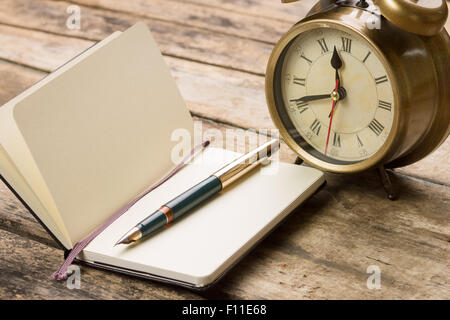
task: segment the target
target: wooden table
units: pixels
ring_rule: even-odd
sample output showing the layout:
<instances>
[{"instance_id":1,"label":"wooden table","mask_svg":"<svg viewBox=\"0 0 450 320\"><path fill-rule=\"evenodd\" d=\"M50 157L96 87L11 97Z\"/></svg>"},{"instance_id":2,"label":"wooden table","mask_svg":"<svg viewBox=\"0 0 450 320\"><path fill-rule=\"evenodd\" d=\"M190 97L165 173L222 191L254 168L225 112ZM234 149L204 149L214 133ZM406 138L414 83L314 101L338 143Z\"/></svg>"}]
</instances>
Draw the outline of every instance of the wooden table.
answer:
<instances>
[{"instance_id":1,"label":"wooden table","mask_svg":"<svg viewBox=\"0 0 450 320\"><path fill-rule=\"evenodd\" d=\"M388 201L375 171L355 176L327 175L328 187L309 200L235 268L212 290L200 294L186 290L82 266L81 290L68 290L66 284L50 280L50 275L62 261L62 251L4 185L0 184L0 298L13 299L35 298L54 299L186 299L221 298L266 299L367 299L450 298L449 150L450 144L448 140L441 148L419 163L395 171L395 182L401 191L400 199L394 202ZM146 22L151 29L194 117L203 122L204 129L212 130L273 128L265 103L264 76L267 59L274 44L289 27L303 16L315 1L309 0L283 6L278 0L74 0L69 2L45 0L0 0L0 104L4 103L70 58L116 30L124 30L139 20ZM72 30L66 27L67 9L71 4L81 7L81 30ZM381 270L381 290L369 290L365 284L369 275L366 271L369 265L377 265ZM293 162L296 156L283 144L281 155L283 161ZM258 136L261 132L247 133L248 136Z\"/></svg>"}]
</instances>

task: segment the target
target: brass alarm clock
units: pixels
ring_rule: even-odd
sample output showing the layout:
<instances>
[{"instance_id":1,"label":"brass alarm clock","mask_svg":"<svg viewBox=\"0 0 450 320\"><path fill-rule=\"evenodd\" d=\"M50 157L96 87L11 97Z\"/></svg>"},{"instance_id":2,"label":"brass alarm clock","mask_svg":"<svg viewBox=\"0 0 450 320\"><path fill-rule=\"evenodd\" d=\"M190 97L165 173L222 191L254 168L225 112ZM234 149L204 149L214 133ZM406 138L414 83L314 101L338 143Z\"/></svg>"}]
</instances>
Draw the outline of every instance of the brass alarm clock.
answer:
<instances>
[{"instance_id":1,"label":"brass alarm clock","mask_svg":"<svg viewBox=\"0 0 450 320\"><path fill-rule=\"evenodd\" d=\"M374 167L393 168L408 165L421 159L437 148L448 137L450 124L450 59L449 36L444 27L448 13L447 5L444 0L391 0L357 1L322 0L317 3L305 18L291 28L276 45L269 59L266 76L266 95L271 116L285 142L306 162L325 171L340 173L358 172ZM284 0L281 2L292 2L297 0Z\"/></svg>"}]
</instances>

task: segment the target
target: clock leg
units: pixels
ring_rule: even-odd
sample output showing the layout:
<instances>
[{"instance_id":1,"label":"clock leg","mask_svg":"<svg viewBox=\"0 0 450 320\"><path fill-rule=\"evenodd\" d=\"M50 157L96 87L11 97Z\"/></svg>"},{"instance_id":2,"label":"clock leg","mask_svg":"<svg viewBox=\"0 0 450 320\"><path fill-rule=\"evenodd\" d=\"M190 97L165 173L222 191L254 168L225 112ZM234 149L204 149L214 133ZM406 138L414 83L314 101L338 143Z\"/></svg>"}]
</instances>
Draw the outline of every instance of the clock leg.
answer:
<instances>
[{"instance_id":1,"label":"clock leg","mask_svg":"<svg viewBox=\"0 0 450 320\"><path fill-rule=\"evenodd\" d=\"M297 157L295 161L295 164L299 165L303 164L303 160L299 157Z\"/></svg>"},{"instance_id":2,"label":"clock leg","mask_svg":"<svg viewBox=\"0 0 450 320\"><path fill-rule=\"evenodd\" d=\"M397 199L397 193L388 173L383 165L382 165L378 167L378 170L382 184L387 194L389 200L393 200L392 201Z\"/></svg>"}]
</instances>

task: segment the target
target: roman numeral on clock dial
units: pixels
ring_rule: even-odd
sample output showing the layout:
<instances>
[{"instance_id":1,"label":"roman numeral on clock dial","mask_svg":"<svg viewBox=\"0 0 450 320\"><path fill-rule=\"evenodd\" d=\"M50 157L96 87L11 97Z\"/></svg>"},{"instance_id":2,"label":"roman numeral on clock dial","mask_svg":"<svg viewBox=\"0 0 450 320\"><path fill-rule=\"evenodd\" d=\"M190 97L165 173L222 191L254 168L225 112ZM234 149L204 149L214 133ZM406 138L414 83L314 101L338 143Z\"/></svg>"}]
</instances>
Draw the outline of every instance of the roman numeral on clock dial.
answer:
<instances>
[{"instance_id":1,"label":"roman numeral on clock dial","mask_svg":"<svg viewBox=\"0 0 450 320\"><path fill-rule=\"evenodd\" d=\"M391 111L392 107L392 104L391 103L380 100L379 103L378 107L385 110L390 111Z\"/></svg>"},{"instance_id":2,"label":"roman numeral on clock dial","mask_svg":"<svg viewBox=\"0 0 450 320\"><path fill-rule=\"evenodd\" d=\"M357 142L359 147L363 147L364 145L359 136L357 135L359 134L356 134Z\"/></svg>"},{"instance_id":3,"label":"roman numeral on clock dial","mask_svg":"<svg viewBox=\"0 0 450 320\"><path fill-rule=\"evenodd\" d=\"M348 38L343 37L341 38L342 40L343 50L346 52L351 53L352 44L352 40Z\"/></svg>"},{"instance_id":4,"label":"roman numeral on clock dial","mask_svg":"<svg viewBox=\"0 0 450 320\"><path fill-rule=\"evenodd\" d=\"M306 79L302 78L298 78L294 76L293 83L299 85L304 86L305 88L306 83Z\"/></svg>"},{"instance_id":5,"label":"roman numeral on clock dial","mask_svg":"<svg viewBox=\"0 0 450 320\"><path fill-rule=\"evenodd\" d=\"M312 60L308 59L303 53L300 57L305 60L308 64L312 64Z\"/></svg>"},{"instance_id":6,"label":"roman numeral on clock dial","mask_svg":"<svg viewBox=\"0 0 450 320\"><path fill-rule=\"evenodd\" d=\"M384 83L388 81L388 79L386 75L376 78L375 79L376 84L378 85Z\"/></svg>"},{"instance_id":7,"label":"roman numeral on clock dial","mask_svg":"<svg viewBox=\"0 0 450 320\"><path fill-rule=\"evenodd\" d=\"M371 54L370 50L365 57L362 62L365 63L366 63L366 62Z\"/></svg>"},{"instance_id":8,"label":"roman numeral on clock dial","mask_svg":"<svg viewBox=\"0 0 450 320\"><path fill-rule=\"evenodd\" d=\"M381 134L384 129L384 127L378 120L374 119L373 119L369 125L368 128L371 130L378 136Z\"/></svg>"},{"instance_id":9,"label":"roman numeral on clock dial","mask_svg":"<svg viewBox=\"0 0 450 320\"><path fill-rule=\"evenodd\" d=\"M308 109L308 103L303 101L300 99L293 99L289 101L294 102L299 109L300 113L302 113Z\"/></svg>"},{"instance_id":10,"label":"roman numeral on clock dial","mask_svg":"<svg viewBox=\"0 0 450 320\"><path fill-rule=\"evenodd\" d=\"M340 134L336 133L334 133L333 142L333 146L337 147L341 147L341 139Z\"/></svg>"},{"instance_id":11,"label":"roman numeral on clock dial","mask_svg":"<svg viewBox=\"0 0 450 320\"><path fill-rule=\"evenodd\" d=\"M322 54L328 52L329 50L326 42L324 38L318 40L317 41L319 44L322 50Z\"/></svg>"},{"instance_id":12,"label":"roman numeral on clock dial","mask_svg":"<svg viewBox=\"0 0 450 320\"><path fill-rule=\"evenodd\" d=\"M321 123L316 118L312 124L311 123L310 129L318 136L320 132L321 128Z\"/></svg>"}]
</instances>

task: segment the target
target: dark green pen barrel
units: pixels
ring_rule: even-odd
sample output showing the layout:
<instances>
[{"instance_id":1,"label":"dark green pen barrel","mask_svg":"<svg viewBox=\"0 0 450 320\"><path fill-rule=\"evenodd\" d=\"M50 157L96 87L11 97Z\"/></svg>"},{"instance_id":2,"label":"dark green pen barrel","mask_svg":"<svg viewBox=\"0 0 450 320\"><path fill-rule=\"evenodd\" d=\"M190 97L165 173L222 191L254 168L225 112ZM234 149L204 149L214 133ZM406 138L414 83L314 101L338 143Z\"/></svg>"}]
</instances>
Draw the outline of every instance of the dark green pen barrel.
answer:
<instances>
[{"instance_id":1,"label":"dark green pen barrel","mask_svg":"<svg viewBox=\"0 0 450 320\"><path fill-rule=\"evenodd\" d=\"M173 214L173 218L176 219L212 196L217 193L222 189L222 185L219 179L215 176L211 176L164 205L164 206L169 208ZM143 238L144 237L164 227L167 223L167 216L160 210L158 210L142 221L136 226L141 230Z\"/></svg>"},{"instance_id":2,"label":"dark green pen barrel","mask_svg":"<svg viewBox=\"0 0 450 320\"><path fill-rule=\"evenodd\" d=\"M221 181L215 176L211 176L188 190L176 198L172 200L164 205L171 209L175 219L179 217L185 213L220 191L222 187Z\"/></svg>"},{"instance_id":3,"label":"dark green pen barrel","mask_svg":"<svg viewBox=\"0 0 450 320\"><path fill-rule=\"evenodd\" d=\"M166 216L162 211L158 210L142 221L140 223L137 227L139 228L142 233L143 238L144 237L160 229L165 226L167 221Z\"/></svg>"}]
</instances>

